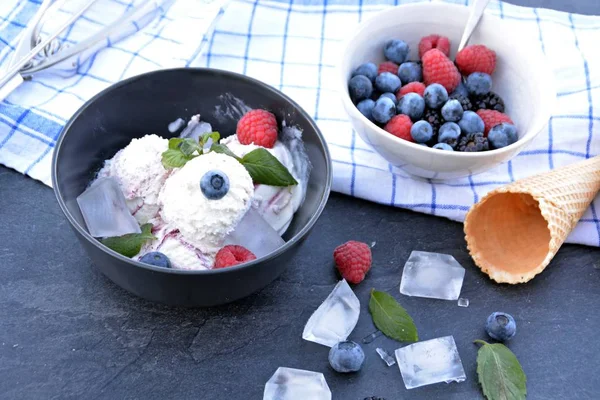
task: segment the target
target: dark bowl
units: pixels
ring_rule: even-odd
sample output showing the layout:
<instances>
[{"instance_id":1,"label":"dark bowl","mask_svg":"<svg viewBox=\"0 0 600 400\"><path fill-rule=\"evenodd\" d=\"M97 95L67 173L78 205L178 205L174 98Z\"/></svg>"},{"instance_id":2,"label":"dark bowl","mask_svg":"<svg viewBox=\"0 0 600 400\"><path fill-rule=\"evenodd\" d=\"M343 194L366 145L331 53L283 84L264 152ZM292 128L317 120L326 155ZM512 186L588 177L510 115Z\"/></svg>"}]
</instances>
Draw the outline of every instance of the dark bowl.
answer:
<instances>
[{"instance_id":1,"label":"dark bowl","mask_svg":"<svg viewBox=\"0 0 600 400\"><path fill-rule=\"evenodd\" d=\"M289 259L296 253L319 217L328 199L332 178L331 159L324 139L313 120L299 105L277 90L259 81L234 73L211 69L195 69L187 68L156 71L131 78L109 87L84 104L67 123L58 140L53 159L52 176L53 186L60 206L93 263L104 275L126 290L149 300L173 305L194 306L211 306L227 303L249 295L266 286L283 272ZM165 269L144 264L125 257L105 247L89 234L76 201L105 160L109 158L135 138L154 133L164 137L174 137L167 128L169 123L180 117L187 121L193 115L198 114L224 136L235 133L236 118L223 118L223 113L215 113L216 107L223 107L226 92L253 108L265 108L274 113L279 120L301 128L307 152L313 167L309 181L306 197L284 237L286 244L274 252L258 260L235 267L205 271L190 271Z\"/></svg>"}]
</instances>

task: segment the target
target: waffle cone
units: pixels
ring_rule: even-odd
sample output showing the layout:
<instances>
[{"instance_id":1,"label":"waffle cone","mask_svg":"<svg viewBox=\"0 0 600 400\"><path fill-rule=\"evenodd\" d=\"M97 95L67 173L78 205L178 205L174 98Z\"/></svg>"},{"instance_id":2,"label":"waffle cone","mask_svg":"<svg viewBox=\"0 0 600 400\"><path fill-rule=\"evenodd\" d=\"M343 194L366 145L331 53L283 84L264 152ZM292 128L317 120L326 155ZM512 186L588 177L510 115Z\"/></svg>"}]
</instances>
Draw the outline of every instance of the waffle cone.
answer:
<instances>
[{"instance_id":1,"label":"waffle cone","mask_svg":"<svg viewBox=\"0 0 600 400\"><path fill-rule=\"evenodd\" d=\"M600 155L588 160L520 180L492 191L473 206L466 216L464 230L469 251L476 265L496 282L513 284L527 282L546 268L600 189Z\"/></svg>"}]
</instances>

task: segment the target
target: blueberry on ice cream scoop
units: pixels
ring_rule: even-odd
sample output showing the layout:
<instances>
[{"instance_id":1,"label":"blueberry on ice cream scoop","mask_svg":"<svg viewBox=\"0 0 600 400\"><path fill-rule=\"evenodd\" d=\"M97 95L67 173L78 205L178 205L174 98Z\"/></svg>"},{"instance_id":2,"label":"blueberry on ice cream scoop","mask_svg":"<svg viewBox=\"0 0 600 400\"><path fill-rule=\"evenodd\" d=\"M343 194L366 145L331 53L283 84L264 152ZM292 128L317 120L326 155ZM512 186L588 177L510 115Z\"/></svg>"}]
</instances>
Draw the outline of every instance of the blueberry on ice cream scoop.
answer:
<instances>
[{"instance_id":1,"label":"blueberry on ice cream scoop","mask_svg":"<svg viewBox=\"0 0 600 400\"><path fill-rule=\"evenodd\" d=\"M487 320L485 329L489 336L494 339L500 341L506 341L510 339L515 336L516 332L516 323L513 317L509 314L502 312L494 312L489 316Z\"/></svg>"},{"instance_id":2,"label":"blueberry on ice cream scoop","mask_svg":"<svg viewBox=\"0 0 600 400\"><path fill-rule=\"evenodd\" d=\"M205 195L207 199L214 200L218 200L224 197L228 193L229 189L229 179L227 175L223 172L219 170L211 170L204 174L200 182L201 191Z\"/></svg>"}]
</instances>

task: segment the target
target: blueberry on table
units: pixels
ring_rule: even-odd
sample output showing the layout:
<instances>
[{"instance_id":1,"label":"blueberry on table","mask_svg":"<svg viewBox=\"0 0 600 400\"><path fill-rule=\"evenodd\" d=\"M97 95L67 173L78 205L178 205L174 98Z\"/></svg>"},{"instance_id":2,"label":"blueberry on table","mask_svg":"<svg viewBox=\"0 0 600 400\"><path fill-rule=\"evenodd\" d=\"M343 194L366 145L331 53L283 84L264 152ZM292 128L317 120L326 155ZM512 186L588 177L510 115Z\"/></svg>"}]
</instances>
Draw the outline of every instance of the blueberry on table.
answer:
<instances>
[{"instance_id":1,"label":"blueberry on table","mask_svg":"<svg viewBox=\"0 0 600 400\"><path fill-rule=\"evenodd\" d=\"M365 359L365 355L360 345L352 341L345 341L336 344L330 349L329 356L329 362L331 366L335 371L343 373L356 372L361 369Z\"/></svg>"},{"instance_id":2,"label":"blueberry on table","mask_svg":"<svg viewBox=\"0 0 600 400\"><path fill-rule=\"evenodd\" d=\"M414 121L421 119L424 113L425 109L425 101L421 96L416 93L408 93L402 96L398 102L397 108L398 114L404 114L410 117Z\"/></svg>"},{"instance_id":3,"label":"blueberry on table","mask_svg":"<svg viewBox=\"0 0 600 400\"><path fill-rule=\"evenodd\" d=\"M421 120L416 122L411 128L411 135L415 142L420 143L425 143L432 139L433 135L433 129L430 123L426 121Z\"/></svg>"},{"instance_id":4,"label":"blueberry on table","mask_svg":"<svg viewBox=\"0 0 600 400\"><path fill-rule=\"evenodd\" d=\"M447 91L443 85L435 83L426 87L424 94L424 99L427 106L431 109L437 109L441 107L445 104L448 99L448 95Z\"/></svg>"},{"instance_id":5,"label":"blueberry on table","mask_svg":"<svg viewBox=\"0 0 600 400\"><path fill-rule=\"evenodd\" d=\"M370 79L362 75L358 75L351 78L349 82L349 90L350 96L353 102L356 103L368 98L371 96L373 90L373 86Z\"/></svg>"},{"instance_id":6,"label":"blueberry on table","mask_svg":"<svg viewBox=\"0 0 600 400\"><path fill-rule=\"evenodd\" d=\"M359 75L365 76L366 77L374 83L376 78L378 74L378 67L374 63L370 62L362 64L360 66L355 69L352 73L352 77Z\"/></svg>"},{"instance_id":7,"label":"blueberry on table","mask_svg":"<svg viewBox=\"0 0 600 400\"><path fill-rule=\"evenodd\" d=\"M475 113L476 112L470 111L465 111L462 117L458 123L463 133L467 134L472 133L484 132L484 123L480 116Z\"/></svg>"},{"instance_id":8,"label":"blueberry on table","mask_svg":"<svg viewBox=\"0 0 600 400\"><path fill-rule=\"evenodd\" d=\"M171 264L169 258L161 252L149 252L140 258L140 262L141 262L155 266L165 268L171 268Z\"/></svg>"},{"instance_id":9,"label":"blueberry on table","mask_svg":"<svg viewBox=\"0 0 600 400\"><path fill-rule=\"evenodd\" d=\"M365 99L358 103L356 107L362 114L370 120L374 120L373 119L372 113L375 103L376 102L370 99Z\"/></svg>"},{"instance_id":10,"label":"blueberry on table","mask_svg":"<svg viewBox=\"0 0 600 400\"><path fill-rule=\"evenodd\" d=\"M405 62L408 57L409 51L409 47L407 43L402 40L390 40L385 44L384 49L384 54L387 59L396 63L397 64L401 64Z\"/></svg>"},{"instance_id":11,"label":"blueberry on table","mask_svg":"<svg viewBox=\"0 0 600 400\"><path fill-rule=\"evenodd\" d=\"M444 120L451 122L455 122L459 121L462 117L464 111L462 105L460 101L456 99L449 99L442 107L441 112Z\"/></svg>"},{"instance_id":12,"label":"blueberry on table","mask_svg":"<svg viewBox=\"0 0 600 400\"><path fill-rule=\"evenodd\" d=\"M375 86L381 93L390 92L395 93L401 86L401 82L400 78L396 75L389 72L383 72L377 76L375 82Z\"/></svg>"},{"instance_id":13,"label":"blueberry on table","mask_svg":"<svg viewBox=\"0 0 600 400\"><path fill-rule=\"evenodd\" d=\"M478 72L474 72L467 77L466 84L467 89L470 94L476 96L482 96L487 94L490 92L492 85L492 80L490 75L484 73Z\"/></svg>"},{"instance_id":14,"label":"blueberry on table","mask_svg":"<svg viewBox=\"0 0 600 400\"><path fill-rule=\"evenodd\" d=\"M487 320L485 329L489 336L496 340L501 341L506 341L510 339L515 336L516 332L516 322L513 317L509 314L502 312L494 312L489 316Z\"/></svg>"},{"instance_id":15,"label":"blueberry on table","mask_svg":"<svg viewBox=\"0 0 600 400\"><path fill-rule=\"evenodd\" d=\"M212 170L205 173L202 177L200 181L200 187L202 192L207 199L212 200L218 200L224 197L228 193L229 189L229 179L227 175L223 172L219 170Z\"/></svg>"},{"instance_id":16,"label":"blueberry on table","mask_svg":"<svg viewBox=\"0 0 600 400\"><path fill-rule=\"evenodd\" d=\"M440 127L438 135L438 142L445 144L449 146L454 149L458 143L459 138L461 133L461 130L457 123L451 122L446 122Z\"/></svg>"},{"instance_id":17,"label":"blueberry on table","mask_svg":"<svg viewBox=\"0 0 600 400\"><path fill-rule=\"evenodd\" d=\"M393 101L386 97L382 97L376 101L372 113L373 119L377 122L383 124L387 123L396 113L396 107Z\"/></svg>"},{"instance_id":18,"label":"blueberry on table","mask_svg":"<svg viewBox=\"0 0 600 400\"><path fill-rule=\"evenodd\" d=\"M422 81L422 66L415 62L405 62L400 65L398 69L398 75L404 85L411 82L417 82Z\"/></svg>"}]
</instances>

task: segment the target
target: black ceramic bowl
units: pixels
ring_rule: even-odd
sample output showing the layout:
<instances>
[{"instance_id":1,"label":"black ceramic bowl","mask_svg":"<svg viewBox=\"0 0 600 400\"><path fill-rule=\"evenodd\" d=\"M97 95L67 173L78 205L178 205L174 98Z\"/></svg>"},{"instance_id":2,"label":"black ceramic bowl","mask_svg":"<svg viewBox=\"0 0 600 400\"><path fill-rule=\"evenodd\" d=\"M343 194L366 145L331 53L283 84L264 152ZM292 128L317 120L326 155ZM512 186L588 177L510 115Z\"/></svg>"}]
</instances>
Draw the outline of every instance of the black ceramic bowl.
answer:
<instances>
[{"instance_id":1,"label":"black ceramic bowl","mask_svg":"<svg viewBox=\"0 0 600 400\"><path fill-rule=\"evenodd\" d=\"M311 118L293 101L282 93L259 81L234 73L210 69L174 69L153 72L131 78L116 84L101 92L81 107L66 125L57 143L53 159L52 176L54 189L60 206L95 266L116 284L137 295L150 300L174 305L195 306L210 306L230 302L248 295L262 288L279 276L286 267L288 259L294 255L319 217L328 199L332 178L331 160L324 138ZM303 132L303 139L313 167L308 186L306 199L295 215L293 222L284 236L287 244L266 257L240 266L208 271L187 271L158 268L126 258L102 245L88 233L76 201L105 159L110 158L133 139L152 133L165 137L174 137L167 128L169 123L180 117L187 121L192 115L199 114L225 137L235 132L236 118L222 118L224 113L215 113L216 107L223 106L223 95L228 93L252 108L264 108L273 112L280 123L284 119L288 125L298 126Z\"/></svg>"}]
</instances>

